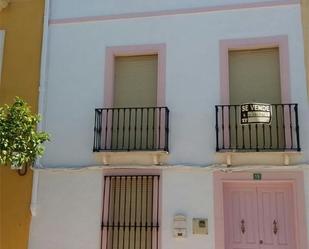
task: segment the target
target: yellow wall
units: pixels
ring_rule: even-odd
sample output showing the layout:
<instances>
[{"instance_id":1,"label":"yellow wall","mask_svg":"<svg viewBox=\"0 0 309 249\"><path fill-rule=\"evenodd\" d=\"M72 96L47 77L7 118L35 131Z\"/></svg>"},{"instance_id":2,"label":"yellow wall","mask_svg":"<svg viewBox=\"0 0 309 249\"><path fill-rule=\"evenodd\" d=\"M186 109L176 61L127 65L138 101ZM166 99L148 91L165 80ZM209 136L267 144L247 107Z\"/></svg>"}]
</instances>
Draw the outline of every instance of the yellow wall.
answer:
<instances>
[{"instance_id":1,"label":"yellow wall","mask_svg":"<svg viewBox=\"0 0 309 249\"><path fill-rule=\"evenodd\" d=\"M302 16L304 36L305 50L305 58L307 70L307 83L308 89L307 87L308 93L308 98L309 96L309 0L303 0L301 1L302 7Z\"/></svg>"},{"instance_id":2,"label":"yellow wall","mask_svg":"<svg viewBox=\"0 0 309 249\"><path fill-rule=\"evenodd\" d=\"M5 30L5 36L3 60L0 88L0 105L7 103L11 103L15 96L19 96L26 100L32 107L32 111L36 112L37 108L39 77L41 47L43 22L44 0L11 0L9 6L0 12L0 30ZM31 215L29 207L31 199L32 175L31 171L24 177L18 176L17 172L13 171L6 167L0 167L0 249L24 249L28 247L29 227Z\"/></svg>"}]
</instances>

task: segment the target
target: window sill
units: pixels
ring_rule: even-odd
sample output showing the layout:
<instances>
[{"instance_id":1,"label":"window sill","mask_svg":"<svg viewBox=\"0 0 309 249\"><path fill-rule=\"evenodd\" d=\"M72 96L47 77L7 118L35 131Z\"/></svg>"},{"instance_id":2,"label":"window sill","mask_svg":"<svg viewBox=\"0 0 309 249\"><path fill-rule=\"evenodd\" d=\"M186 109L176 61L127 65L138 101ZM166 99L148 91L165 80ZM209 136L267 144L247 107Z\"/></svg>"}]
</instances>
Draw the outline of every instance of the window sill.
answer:
<instances>
[{"instance_id":1,"label":"window sill","mask_svg":"<svg viewBox=\"0 0 309 249\"><path fill-rule=\"evenodd\" d=\"M164 164L167 160L168 154L170 154L166 151L106 151L104 152L96 152L94 153L97 160L101 162L104 165L124 165L122 164L129 165L160 165Z\"/></svg>"},{"instance_id":2,"label":"window sill","mask_svg":"<svg viewBox=\"0 0 309 249\"><path fill-rule=\"evenodd\" d=\"M229 166L234 165L252 165L256 164L273 165L289 165L299 163L299 161L303 155L303 153L299 151L291 150L287 150L285 151L258 151L260 152L252 151L220 151L216 153L217 160L221 163L225 163Z\"/></svg>"}]
</instances>

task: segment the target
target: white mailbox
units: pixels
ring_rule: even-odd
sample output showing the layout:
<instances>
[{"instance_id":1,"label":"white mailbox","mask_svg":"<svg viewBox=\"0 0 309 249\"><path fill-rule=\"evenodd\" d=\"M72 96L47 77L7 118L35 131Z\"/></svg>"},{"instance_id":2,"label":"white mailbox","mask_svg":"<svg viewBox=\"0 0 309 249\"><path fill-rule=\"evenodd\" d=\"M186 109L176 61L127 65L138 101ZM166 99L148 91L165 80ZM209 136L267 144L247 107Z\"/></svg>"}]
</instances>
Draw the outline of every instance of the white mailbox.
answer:
<instances>
[{"instance_id":1,"label":"white mailbox","mask_svg":"<svg viewBox=\"0 0 309 249\"><path fill-rule=\"evenodd\" d=\"M187 223L186 216L178 214L174 216L173 228L174 232L174 237L179 238L183 238L187 236Z\"/></svg>"}]
</instances>

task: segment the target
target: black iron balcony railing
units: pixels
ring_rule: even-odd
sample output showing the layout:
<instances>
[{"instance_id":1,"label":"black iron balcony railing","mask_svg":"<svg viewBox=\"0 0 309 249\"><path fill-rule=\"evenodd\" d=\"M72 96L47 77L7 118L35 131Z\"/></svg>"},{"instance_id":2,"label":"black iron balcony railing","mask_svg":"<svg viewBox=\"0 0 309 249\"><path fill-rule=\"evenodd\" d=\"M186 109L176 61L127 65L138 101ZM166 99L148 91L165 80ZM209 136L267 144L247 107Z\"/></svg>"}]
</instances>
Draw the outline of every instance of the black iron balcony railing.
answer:
<instances>
[{"instance_id":1,"label":"black iron balcony railing","mask_svg":"<svg viewBox=\"0 0 309 249\"><path fill-rule=\"evenodd\" d=\"M107 151L168 151L169 135L169 109L166 107L137 107L131 108L101 108L95 109L94 145L93 150L94 152Z\"/></svg>"},{"instance_id":2,"label":"black iron balcony railing","mask_svg":"<svg viewBox=\"0 0 309 249\"><path fill-rule=\"evenodd\" d=\"M298 120L298 105L293 103L294 104L272 104L272 116L270 124L256 124L240 125L240 105L219 105L215 106L216 114L216 151L300 151L299 125Z\"/></svg>"}]
</instances>

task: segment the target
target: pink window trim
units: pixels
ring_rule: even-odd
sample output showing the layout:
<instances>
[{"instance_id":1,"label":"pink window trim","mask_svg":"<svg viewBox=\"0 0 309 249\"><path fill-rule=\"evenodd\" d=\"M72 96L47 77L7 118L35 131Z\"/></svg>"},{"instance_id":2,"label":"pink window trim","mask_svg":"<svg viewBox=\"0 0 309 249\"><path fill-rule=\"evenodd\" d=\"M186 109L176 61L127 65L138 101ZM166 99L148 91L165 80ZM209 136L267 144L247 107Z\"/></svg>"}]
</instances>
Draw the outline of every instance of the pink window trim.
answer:
<instances>
[{"instance_id":1,"label":"pink window trim","mask_svg":"<svg viewBox=\"0 0 309 249\"><path fill-rule=\"evenodd\" d=\"M257 184L262 183L286 183L288 182L292 184L293 197L294 201L293 205L294 207L295 228L296 244L296 249L307 249L307 231L305 211L304 177L303 172L299 171L287 172L261 172L263 177L263 181L252 181L252 173L248 172L243 172L225 173L217 171L214 174L214 211L215 219L214 217L215 229L215 249L226 249L225 244L224 221L224 214L223 191L223 184L226 182L249 183L253 183Z\"/></svg>"},{"instance_id":2,"label":"pink window trim","mask_svg":"<svg viewBox=\"0 0 309 249\"><path fill-rule=\"evenodd\" d=\"M114 76L115 56L128 56L147 55L158 54L158 67L157 98L157 106L165 106L165 85L166 63L166 44L148 44L146 45L140 45L122 46L108 47L106 48L105 65L105 79L104 90L104 107L113 107L114 85Z\"/></svg>"},{"instance_id":3,"label":"pink window trim","mask_svg":"<svg viewBox=\"0 0 309 249\"><path fill-rule=\"evenodd\" d=\"M158 222L160 226L158 236L158 249L162 248L161 240L162 236L161 232L162 230L161 226L162 222L162 206L163 208L162 200L162 196L163 192L162 187L162 170L158 169L139 169L135 168L129 169L125 169L121 168L123 169L104 169L103 172L102 183L103 181L102 189L102 211L101 216L102 214L101 220L106 219L106 217L103 217L103 213L106 214L108 209L108 207L107 206L103 204L108 199L108 195L103 196L104 190L104 176L117 176L124 175L128 176L133 175L159 175L158 183L156 184L159 184L158 191L159 191L158 195L159 199L158 214ZM107 237L106 233L101 232L101 243L100 248L103 249L103 245L105 245L105 242ZM155 197L156 195L154 194L155 201L157 201Z\"/></svg>"}]
</instances>

